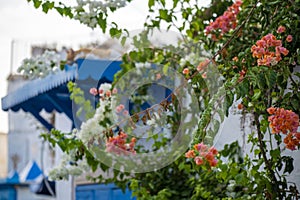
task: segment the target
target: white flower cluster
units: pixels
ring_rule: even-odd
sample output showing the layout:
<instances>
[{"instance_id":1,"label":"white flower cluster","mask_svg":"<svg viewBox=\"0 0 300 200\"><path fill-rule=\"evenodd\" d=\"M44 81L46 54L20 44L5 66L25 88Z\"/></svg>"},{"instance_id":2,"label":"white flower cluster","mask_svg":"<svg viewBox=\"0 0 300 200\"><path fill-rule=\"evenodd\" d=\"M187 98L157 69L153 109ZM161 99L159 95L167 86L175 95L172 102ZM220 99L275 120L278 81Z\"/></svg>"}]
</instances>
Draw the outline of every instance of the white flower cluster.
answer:
<instances>
[{"instance_id":1,"label":"white flower cluster","mask_svg":"<svg viewBox=\"0 0 300 200\"><path fill-rule=\"evenodd\" d=\"M23 60L21 65L17 70L18 72L31 79L43 77L55 72L60 71L60 67L59 67L61 59L60 55L54 51L50 51L46 50L42 55L38 55L38 56L26 59Z\"/></svg>"},{"instance_id":2,"label":"white flower cluster","mask_svg":"<svg viewBox=\"0 0 300 200\"><path fill-rule=\"evenodd\" d=\"M85 159L77 163L77 165L71 164L74 162L75 158L75 151L71 151L73 152L69 152L69 154L63 154L60 164L56 167L52 169L49 173L48 178L49 176L49 180L68 180L70 175L74 176L78 176L82 174L85 171L89 171L90 169Z\"/></svg>"},{"instance_id":3,"label":"white flower cluster","mask_svg":"<svg viewBox=\"0 0 300 200\"><path fill-rule=\"evenodd\" d=\"M98 17L100 12L105 12L105 14L108 10L108 8L113 8L118 9L123 7L126 6L127 1L125 0L107 0L103 1L85 0L77 0L78 5L74 7L75 12L74 19L78 20L82 23L92 28L96 28L98 22L97 17Z\"/></svg>"},{"instance_id":4,"label":"white flower cluster","mask_svg":"<svg viewBox=\"0 0 300 200\"><path fill-rule=\"evenodd\" d=\"M100 85L99 90L102 90L104 94L109 91L111 91L112 85L108 83L104 83Z\"/></svg>"},{"instance_id":5,"label":"white flower cluster","mask_svg":"<svg viewBox=\"0 0 300 200\"><path fill-rule=\"evenodd\" d=\"M112 115L112 113L106 111L107 106L111 107L111 102L106 100L101 100L100 98L100 105L96 110L94 117L89 119L85 122L82 123L81 128L77 135L79 139L83 141L83 143L87 145L90 140L94 138L99 138L99 137L107 128L100 125L99 122L103 121L105 118L110 119L111 119Z\"/></svg>"},{"instance_id":6,"label":"white flower cluster","mask_svg":"<svg viewBox=\"0 0 300 200\"><path fill-rule=\"evenodd\" d=\"M103 133L107 128L103 126L99 123L105 119L112 119L112 100L114 97L109 98L100 98L99 108L98 106L93 117L82 123L80 130L74 129L71 135L75 135L80 140L87 146L91 140L97 138L101 138ZM62 179L67 180L70 175L78 176L85 172L89 171L90 169L85 159L77 163L77 165L69 165L75 162L75 152L70 152L62 156L61 163L49 173L49 177L53 180ZM111 91L111 84L105 83L100 85L99 91L101 90L104 95ZM106 124L109 126L111 124Z\"/></svg>"}]
</instances>

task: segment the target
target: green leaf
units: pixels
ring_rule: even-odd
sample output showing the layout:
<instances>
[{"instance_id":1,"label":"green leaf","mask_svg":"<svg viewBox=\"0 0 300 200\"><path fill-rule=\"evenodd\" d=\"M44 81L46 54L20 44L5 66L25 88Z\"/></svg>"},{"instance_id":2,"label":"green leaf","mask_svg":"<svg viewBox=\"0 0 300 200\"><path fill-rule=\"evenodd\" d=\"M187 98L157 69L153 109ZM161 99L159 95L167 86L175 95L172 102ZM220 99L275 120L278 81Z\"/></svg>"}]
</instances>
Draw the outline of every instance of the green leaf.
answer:
<instances>
[{"instance_id":1,"label":"green leaf","mask_svg":"<svg viewBox=\"0 0 300 200\"><path fill-rule=\"evenodd\" d=\"M258 87L261 89L265 89L265 86L266 82L264 73L258 73L260 74L256 75L256 79Z\"/></svg>"},{"instance_id":2,"label":"green leaf","mask_svg":"<svg viewBox=\"0 0 300 200\"><path fill-rule=\"evenodd\" d=\"M261 153L260 149L255 149L254 152L255 155L259 155Z\"/></svg>"},{"instance_id":3,"label":"green leaf","mask_svg":"<svg viewBox=\"0 0 300 200\"><path fill-rule=\"evenodd\" d=\"M35 8L39 8L42 2L41 0L33 0L34 6Z\"/></svg>"},{"instance_id":4,"label":"green leaf","mask_svg":"<svg viewBox=\"0 0 300 200\"><path fill-rule=\"evenodd\" d=\"M98 24L102 30L103 33L107 32L106 31L107 24L106 19L105 17L104 19L103 13L100 13L98 17Z\"/></svg>"},{"instance_id":5,"label":"green leaf","mask_svg":"<svg viewBox=\"0 0 300 200\"><path fill-rule=\"evenodd\" d=\"M72 19L73 17L73 15L72 11L70 7L64 7L64 15L67 16Z\"/></svg>"},{"instance_id":6,"label":"green leaf","mask_svg":"<svg viewBox=\"0 0 300 200\"><path fill-rule=\"evenodd\" d=\"M148 6L150 9L153 5L154 7L155 1L155 0L148 0Z\"/></svg>"},{"instance_id":7,"label":"green leaf","mask_svg":"<svg viewBox=\"0 0 300 200\"><path fill-rule=\"evenodd\" d=\"M177 4L178 4L179 0L173 0L173 8L176 8Z\"/></svg>"},{"instance_id":8,"label":"green leaf","mask_svg":"<svg viewBox=\"0 0 300 200\"><path fill-rule=\"evenodd\" d=\"M168 22L171 22L172 20L171 16L168 14L168 10L166 9L159 9L160 18Z\"/></svg>"},{"instance_id":9,"label":"green leaf","mask_svg":"<svg viewBox=\"0 0 300 200\"><path fill-rule=\"evenodd\" d=\"M53 8L54 6L54 2L50 2L48 1L44 3L43 4L42 6L43 12L48 13L48 10Z\"/></svg>"},{"instance_id":10,"label":"green leaf","mask_svg":"<svg viewBox=\"0 0 300 200\"><path fill-rule=\"evenodd\" d=\"M294 169L293 163L294 159L291 157L285 156L283 160L284 160L285 164L284 174L286 172L291 173Z\"/></svg>"},{"instance_id":11,"label":"green leaf","mask_svg":"<svg viewBox=\"0 0 300 200\"><path fill-rule=\"evenodd\" d=\"M248 94L250 85L249 86L249 81L245 79L238 85L238 94L237 99L241 98L242 96L242 98L246 96Z\"/></svg>"},{"instance_id":12,"label":"green leaf","mask_svg":"<svg viewBox=\"0 0 300 200\"><path fill-rule=\"evenodd\" d=\"M124 35L121 39L121 45L124 46L126 42L127 39Z\"/></svg>"},{"instance_id":13,"label":"green leaf","mask_svg":"<svg viewBox=\"0 0 300 200\"><path fill-rule=\"evenodd\" d=\"M166 75L168 74L168 68L169 66L168 65L164 65L163 68L163 74Z\"/></svg>"},{"instance_id":14,"label":"green leaf","mask_svg":"<svg viewBox=\"0 0 300 200\"><path fill-rule=\"evenodd\" d=\"M276 160L279 156L280 158L280 152L281 154L280 149L273 149L275 150L270 150L270 154L272 158Z\"/></svg>"},{"instance_id":15,"label":"green leaf","mask_svg":"<svg viewBox=\"0 0 300 200\"><path fill-rule=\"evenodd\" d=\"M277 75L275 71L271 70L272 71L267 71L269 72L265 74L266 82L269 88L271 87L276 83Z\"/></svg>"},{"instance_id":16,"label":"green leaf","mask_svg":"<svg viewBox=\"0 0 300 200\"><path fill-rule=\"evenodd\" d=\"M60 7L55 7L55 8L60 15L63 16L64 14L64 9Z\"/></svg>"},{"instance_id":17,"label":"green leaf","mask_svg":"<svg viewBox=\"0 0 300 200\"><path fill-rule=\"evenodd\" d=\"M252 101L254 101L258 100L261 95L261 90L259 89L255 89L254 91L254 95L252 97Z\"/></svg>"}]
</instances>

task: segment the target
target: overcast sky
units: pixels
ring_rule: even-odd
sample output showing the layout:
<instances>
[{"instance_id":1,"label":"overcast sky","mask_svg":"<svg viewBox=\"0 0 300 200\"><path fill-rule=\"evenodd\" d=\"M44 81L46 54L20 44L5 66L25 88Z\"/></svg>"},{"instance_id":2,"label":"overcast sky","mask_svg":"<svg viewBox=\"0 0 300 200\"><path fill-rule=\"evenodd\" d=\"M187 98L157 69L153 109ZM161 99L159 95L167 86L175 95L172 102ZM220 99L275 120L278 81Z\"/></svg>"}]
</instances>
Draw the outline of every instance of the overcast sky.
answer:
<instances>
[{"instance_id":1,"label":"overcast sky","mask_svg":"<svg viewBox=\"0 0 300 200\"><path fill-rule=\"evenodd\" d=\"M7 93L7 85L6 80L10 72L11 64L11 45L14 40L14 56L13 69L17 69L20 64L20 58L28 56L25 52L25 47L28 41L37 41L50 44L54 42L61 44L69 44L70 42L74 42L84 41L84 39L93 37L94 38L100 36L99 31L94 31L76 21L61 17L58 13L51 11L47 14L35 9L32 4L27 3L27 0L0 0L0 58L1 62L0 85L0 98L4 97ZM135 0L127 7L118 11L112 18L129 30L133 30L142 28L145 18L145 13L147 6L147 0ZM4 132L7 133L8 129L7 112L3 112L1 108L0 115L0 132ZM64 0L64 2L71 2L75 0ZM204 4L208 0L203 0Z\"/></svg>"}]
</instances>

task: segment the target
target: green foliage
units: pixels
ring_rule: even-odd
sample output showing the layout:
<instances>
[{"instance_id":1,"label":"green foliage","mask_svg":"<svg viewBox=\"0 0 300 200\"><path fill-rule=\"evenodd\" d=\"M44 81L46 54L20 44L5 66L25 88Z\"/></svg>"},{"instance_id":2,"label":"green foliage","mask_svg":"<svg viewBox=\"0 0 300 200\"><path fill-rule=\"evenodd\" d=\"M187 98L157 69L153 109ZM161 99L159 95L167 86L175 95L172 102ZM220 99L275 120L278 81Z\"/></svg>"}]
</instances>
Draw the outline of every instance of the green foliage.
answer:
<instances>
[{"instance_id":1,"label":"green foliage","mask_svg":"<svg viewBox=\"0 0 300 200\"><path fill-rule=\"evenodd\" d=\"M85 98L83 90L76 86L76 83L74 83L70 81L67 86L70 93L71 93L70 98L75 104L79 106L79 108L76 113L77 117L78 116L84 115L86 120L90 118L93 117L95 110L92 106L90 101Z\"/></svg>"}]
</instances>

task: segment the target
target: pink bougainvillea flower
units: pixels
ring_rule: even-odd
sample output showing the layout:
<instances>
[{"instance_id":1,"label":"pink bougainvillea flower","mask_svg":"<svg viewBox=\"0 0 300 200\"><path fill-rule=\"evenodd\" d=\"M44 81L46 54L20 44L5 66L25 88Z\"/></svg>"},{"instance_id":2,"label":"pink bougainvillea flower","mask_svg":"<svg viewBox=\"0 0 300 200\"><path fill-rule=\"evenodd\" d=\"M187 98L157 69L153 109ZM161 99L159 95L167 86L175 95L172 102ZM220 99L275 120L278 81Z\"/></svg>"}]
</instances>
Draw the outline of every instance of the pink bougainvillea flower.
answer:
<instances>
[{"instance_id":1,"label":"pink bougainvillea flower","mask_svg":"<svg viewBox=\"0 0 300 200\"><path fill-rule=\"evenodd\" d=\"M214 147L210 147L209 149L209 153L210 151L213 155L217 155L218 153L217 149Z\"/></svg>"},{"instance_id":2,"label":"pink bougainvillea flower","mask_svg":"<svg viewBox=\"0 0 300 200\"><path fill-rule=\"evenodd\" d=\"M108 89L105 93L106 97L110 97L111 95L111 91L109 90Z\"/></svg>"},{"instance_id":3,"label":"pink bougainvillea flower","mask_svg":"<svg viewBox=\"0 0 300 200\"><path fill-rule=\"evenodd\" d=\"M231 30L236 28L237 24L237 16L240 11L240 7L242 3L242 1L241 0L237 0L232 6L228 7L228 8L223 14L223 15L218 17L205 28L205 34L207 35L211 34L211 36L214 41L216 41L219 39L221 39L223 34L228 32ZM218 34L218 38L217 36L216 34Z\"/></svg>"},{"instance_id":4,"label":"pink bougainvillea flower","mask_svg":"<svg viewBox=\"0 0 300 200\"><path fill-rule=\"evenodd\" d=\"M206 151L208 147L207 148L207 144L206 146L202 141L201 143L199 143L195 145L194 146L195 149L200 152L201 151Z\"/></svg>"},{"instance_id":5,"label":"pink bougainvillea flower","mask_svg":"<svg viewBox=\"0 0 300 200\"><path fill-rule=\"evenodd\" d=\"M161 79L161 75L162 74L158 73L156 75L156 80L157 80Z\"/></svg>"},{"instance_id":6,"label":"pink bougainvillea flower","mask_svg":"<svg viewBox=\"0 0 300 200\"><path fill-rule=\"evenodd\" d=\"M277 64L278 62L282 60L281 54L285 56L290 52L287 49L282 46L282 42L281 40L277 40L275 36L272 34L267 34L266 36L262 37L262 39L257 41L256 44L251 47L252 56L257 59L257 63L260 67L260 65L273 66ZM274 51L275 48L275 53Z\"/></svg>"},{"instance_id":7,"label":"pink bougainvillea flower","mask_svg":"<svg viewBox=\"0 0 300 200\"><path fill-rule=\"evenodd\" d=\"M300 134L300 133L290 133L284 138L284 143L286 144L286 148L292 150L292 151L297 149L297 148L300 144L299 134Z\"/></svg>"},{"instance_id":8,"label":"pink bougainvillea flower","mask_svg":"<svg viewBox=\"0 0 300 200\"><path fill-rule=\"evenodd\" d=\"M271 107L267 109L267 112L271 115L273 115L275 113L276 109L277 108Z\"/></svg>"},{"instance_id":9,"label":"pink bougainvillea flower","mask_svg":"<svg viewBox=\"0 0 300 200\"><path fill-rule=\"evenodd\" d=\"M197 65L197 70L200 71L201 71L205 70L210 62L210 60L208 59L205 60L199 63L198 67Z\"/></svg>"},{"instance_id":10,"label":"pink bougainvillea flower","mask_svg":"<svg viewBox=\"0 0 300 200\"><path fill-rule=\"evenodd\" d=\"M189 150L186 154L185 152L185 157L188 158L194 158L196 156L194 150Z\"/></svg>"},{"instance_id":11,"label":"pink bougainvillea flower","mask_svg":"<svg viewBox=\"0 0 300 200\"><path fill-rule=\"evenodd\" d=\"M182 73L186 75L189 74L189 69L188 68L184 68L183 72Z\"/></svg>"},{"instance_id":12,"label":"pink bougainvillea flower","mask_svg":"<svg viewBox=\"0 0 300 200\"><path fill-rule=\"evenodd\" d=\"M91 92L89 93L95 96L98 94L98 90L95 88L91 88L89 92Z\"/></svg>"},{"instance_id":13,"label":"pink bougainvillea flower","mask_svg":"<svg viewBox=\"0 0 300 200\"><path fill-rule=\"evenodd\" d=\"M277 30L277 34L278 32L279 34L285 32L286 28L283 26L279 26Z\"/></svg>"},{"instance_id":14,"label":"pink bougainvillea flower","mask_svg":"<svg viewBox=\"0 0 300 200\"><path fill-rule=\"evenodd\" d=\"M218 153L217 149L214 147L210 147L210 148L202 142L201 143L195 144L194 147L195 150L189 150L185 155L186 158L194 158L194 163L195 161L196 165L202 165L204 164L210 166L208 167L213 167L217 165L217 161L216 157Z\"/></svg>"},{"instance_id":15,"label":"pink bougainvillea flower","mask_svg":"<svg viewBox=\"0 0 300 200\"><path fill-rule=\"evenodd\" d=\"M209 163L211 167L215 167L217 165L218 161L217 159L213 159L212 161L209 161Z\"/></svg>"},{"instance_id":16,"label":"pink bougainvillea flower","mask_svg":"<svg viewBox=\"0 0 300 200\"><path fill-rule=\"evenodd\" d=\"M124 109L124 105L122 104L118 105L116 108L116 112L119 113Z\"/></svg>"},{"instance_id":17,"label":"pink bougainvillea flower","mask_svg":"<svg viewBox=\"0 0 300 200\"><path fill-rule=\"evenodd\" d=\"M117 136L109 137L109 138L106 142L106 151L112 153L114 153L118 155L125 155L134 154L136 153L134 149L135 143L136 143L136 139L134 138L131 139L130 143L127 143L126 139L128 138L127 134L121 131Z\"/></svg>"},{"instance_id":18,"label":"pink bougainvillea flower","mask_svg":"<svg viewBox=\"0 0 300 200\"><path fill-rule=\"evenodd\" d=\"M206 157L204 158L208 161L212 161L214 158L214 156L212 152L207 152L204 157Z\"/></svg>"},{"instance_id":19,"label":"pink bougainvillea flower","mask_svg":"<svg viewBox=\"0 0 300 200\"><path fill-rule=\"evenodd\" d=\"M292 42L293 38L292 35L288 35L286 39L287 42Z\"/></svg>"},{"instance_id":20,"label":"pink bougainvillea flower","mask_svg":"<svg viewBox=\"0 0 300 200\"><path fill-rule=\"evenodd\" d=\"M237 62L238 61L238 57L236 55L232 60L232 61Z\"/></svg>"},{"instance_id":21,"label":"pink bougainvillea flower","mask_svg":"<svg viewBox=\"0 0 300 200\"><path fill-rule=\"evenodd\" d=\"M112 93L113 94L117 94L118 90L115 88L113 88Z\"/></svg>"},{"instance_id":22,"label":"pink bougainvillea flower","mask_svg":"<svg viewBox=\"0 0 300 200\"><path fill-rule=\"evenodd\" d=\"M297 130L299 126L299 117L297 114L290 110L286 110L283 108L277 108L271 107L267 109L267 112L272 116L269 116L268 120L270 124L268 125L272 128L272 133L277 134L282 133L286 135L286 136L283 141L285 144L287 149L294 150L298 147L299 149L300 143L300 134Z\"/></svg>"},{"instance_id":23,"label":"pink bougainvillea flower","mask_svg":"<svg viewBox=\"0 0 300 200\"><path fill-rule=\"evenodd\" d=\"M202 165L204 162L202 158L198 156L194 158L194 160L197 166L198 165Z\"/></svg>"},{"instance_id":24,"label":"pink bougainvillea flower","mask_svg":"<svg viewBox=\"0 0 300 200\"><path fill-rule=\"evenodd\" d=\"M126 116L130 113L126 110L124 110L123 113L124 116Z\"/></svg>"}]
</instances>

